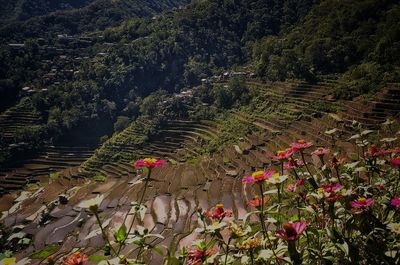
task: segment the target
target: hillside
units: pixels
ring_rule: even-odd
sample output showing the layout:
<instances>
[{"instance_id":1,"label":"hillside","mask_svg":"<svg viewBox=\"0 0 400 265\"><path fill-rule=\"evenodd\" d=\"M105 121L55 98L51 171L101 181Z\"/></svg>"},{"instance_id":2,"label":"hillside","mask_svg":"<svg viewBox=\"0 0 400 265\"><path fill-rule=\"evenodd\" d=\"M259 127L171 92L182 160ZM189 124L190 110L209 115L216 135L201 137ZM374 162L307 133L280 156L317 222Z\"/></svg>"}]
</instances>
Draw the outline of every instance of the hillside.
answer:
<instances>
[{"instance_id":1,"label":"hillside","mask_svg":"<svg viewBox=\"0 0 400 265\"><path fill-rule=\"evenodd\" d=\"M108 27L119 25L122 21L132 18L149 16L171 8L186 4L191 1L187 0L173 0L151 1L136 0L120 1L93 0L53 1L39 0L31 1L19 0L21 1L5 1L2 11L3 15L4 23L0 29L0 38L4 41L18 42L23 41L28 38L47 38L54 34L79 34L99 30L103 30Z\"/></svg>"},{"instance_id":2,"label":"hillside","mask_svg":"<svg viewBox=\"0 0 400 265\"><path fill-rule=\"evenodd\" d=\"M399 14L400 6L397 1L229 0L169 1L71 1L68 7L60 4L68 1L33 1L29 3L21 0L5 6L9 10L20 10L14 17L3 17L8 24L0 29L0 35L5 41L0 47L0 91L5 92L0 101L0 262L24 264L274 264L396 264L400 262L399 248L400 198L398 187L400 144Z\"/></svg>"},{"instance_id":3,"label":"hillside","mask_svg":"<svg viewBox=\"0 0 400 265\"><path fill-rule=\"evenodd\" d=\"M84 7L86 5L90 4L91 0L60 0L56 1L40 0L26 1L28 0L21 0L11 1L4 0L0 1L1 9L1 23L9 23L17 21L22 21L27 20L33 17L45 15L55 11L75 9Z\"/></svg>"}]
</instances>

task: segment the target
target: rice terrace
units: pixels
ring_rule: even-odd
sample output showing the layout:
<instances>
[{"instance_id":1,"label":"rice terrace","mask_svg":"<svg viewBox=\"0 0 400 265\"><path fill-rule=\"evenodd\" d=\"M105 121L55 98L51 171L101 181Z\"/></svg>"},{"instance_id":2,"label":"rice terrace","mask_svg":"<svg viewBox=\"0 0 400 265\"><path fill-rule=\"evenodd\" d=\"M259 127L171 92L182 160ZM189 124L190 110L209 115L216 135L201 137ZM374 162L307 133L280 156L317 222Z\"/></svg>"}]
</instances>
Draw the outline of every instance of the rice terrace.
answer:
<instances>
[{"instance_id":1,"label":"rice terrace","mask_svg":"<svg viewBox=\"0 0 400 265\"><path fill-rule=\"evenodd\" d=\"M243 264L392 265L400 262L400 2L391 0L275 0L1 0L0 12L0 264L56 264L75 265L150 264L158 265Z\"/></svg>"}]
</instances>

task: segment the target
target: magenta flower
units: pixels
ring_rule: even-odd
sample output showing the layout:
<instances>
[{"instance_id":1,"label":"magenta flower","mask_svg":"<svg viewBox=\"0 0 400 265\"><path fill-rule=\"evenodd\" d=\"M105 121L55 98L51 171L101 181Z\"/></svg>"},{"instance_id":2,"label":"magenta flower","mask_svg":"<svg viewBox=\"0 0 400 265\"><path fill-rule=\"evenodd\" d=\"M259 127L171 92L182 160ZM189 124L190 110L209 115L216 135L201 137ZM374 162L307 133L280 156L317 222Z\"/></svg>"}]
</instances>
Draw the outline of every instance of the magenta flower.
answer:
<instances>
[{"instance_id":1,"label":"magenta flower","mask_svg":"<svg viewBox=\"0 0 400 265\"><path fill-rule=\"evenodd\" d=\"M305 140L301 139L294 143L290 144L291 147L296 151L303 150L308 148L314 145L310 142L306 142Z\"/></svg>"},{"instance_id":2,"label":"magenta flower","mask_svg":"<svg viewBox=\"0 0 400 265\"><path fill-rule=\"evenodd\" d=\"M136 167L145 167L149 168L160 167L166 164L166 161L164 160L160 160L153 158L147 158L140 160L136 161L133 165Z\"/></svg>"},{"instance_id":3,"label":"magenta flower","mask_svg":"<svg viewBox=\"0 0 400 265\"><path fill-rule=\"evenodd\" d=\"M293 241L298 239L303 232L307 229L308 226L309 225L304 222L297 222L293 223L287 223L283 225L283 229L280 229L276 231L276 236L282 239L289 241Z\"/></svg>"},{"instance_id":4,"label":"magenta flower","mask_svg":"<svg viewBox=\"0 0 400 265\"><path fill-rule=\"evenodd\" d=\"M395 208L400 208L400 197L395 197L390 200L390 205L397 207Z\"/></svg>"},{"instance_id":5,"label":"magenta flower","mask_svg":"<svg viewBox=\"0 0 400 265\"><path fill-rule=\"evenodd\" d=\"M318 147L320 148L318 148L310 154L318 156L319 157L323 156L329 153L330 153L330 149L328 148Z\"/></svg>"},{"instance_id":6,"label":"magenta flower","mask_svg":"<svg viewBox=\"0 0 400 265\"><path fill-rule=\"evenodd\" d=\"M265 171L257 171L251 174L253 175L249 176L245 176L242 180L242 183L250 183L261 182L269 178L274 174L276 173L275 171L271 170L267 170Z\"/></svg>"},{"instance_id":7,"label":"magenta flower","mask_svg":"<svg viewBox=\"0 0 400 265\"><path fill-rule=\"evenodd\" d=\"M322 183L321 188L325 195L326 200L329 202L333 202L340 199L344 197L341 193L342 187L342 185L338 183L331 183L327 184L323 184Z\"/></svg>"},{"instance_id":8,"label":"magenta flower","mask_svg":"<svg viewBox=\"0 0 400 265\"><path fill-rule=\"evenodd\" d=\"M400 167L400 157L396 157L398 158L395 158L389 161L390 164L395 167Z\"/></svg>"},{"instance_id":9,"label":"magenta flower","mask_svg":"<svg viewBox=\"0 0 400 265\"><path fill-rule=\"evenodd\" d=\"M371 198L365 198L361 197L356 200L351 202L351 206L358 209L361 208L365 208L373 205L374 204L374 200Z\"/></svg>"}]
</instances>

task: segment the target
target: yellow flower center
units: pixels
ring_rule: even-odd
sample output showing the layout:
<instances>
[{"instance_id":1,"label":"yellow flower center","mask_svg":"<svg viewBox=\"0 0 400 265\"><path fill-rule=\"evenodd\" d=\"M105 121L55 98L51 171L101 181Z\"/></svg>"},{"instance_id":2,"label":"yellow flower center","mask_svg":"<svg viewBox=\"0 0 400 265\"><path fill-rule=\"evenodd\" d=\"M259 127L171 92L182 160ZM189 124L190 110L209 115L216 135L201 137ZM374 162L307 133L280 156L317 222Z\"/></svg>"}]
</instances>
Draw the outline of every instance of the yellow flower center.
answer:
<instances>
[{"instance_id":1,"label":"yellow flower center","mask_svg":"<svg viewBox=\"0 0 400 265\"><path fill-rule=\"evenodd\" d=\"M154 163L158 160L154 158L146 158L142 160L145 162L148 163Z\"/></svg>"},{"instance_id":2,"label":"yellow flower center","mask_svg":"<svg viewBox=\"0 0 400 265\"><path fill-rule=\"evenodd\" d=\"M252 173L252 177L256 177L261 176L264 174L264 171L255 171L257 172Z\"/></svg>"},{"instance_id":3,"label":"yellow flower center","mask_svg":"<svg viewBox=\"0 0 400 265\"><path fill-rule=\"evenodd\" d=\"M277 155L280 155L285 153L286 152L282 150L278 150L280 151L277 151Z\"/></svg>"},{"instance_id":4,"label":"yellow flower center","mask_svg":"<svg viewBox=\"0 0 400 265\"><path fill-rule=\"evenodd\" d=\"M216 208L218 208L220 209L224 207L223 204L218 204L217 203Z\"/></svg>"}]
</instances>

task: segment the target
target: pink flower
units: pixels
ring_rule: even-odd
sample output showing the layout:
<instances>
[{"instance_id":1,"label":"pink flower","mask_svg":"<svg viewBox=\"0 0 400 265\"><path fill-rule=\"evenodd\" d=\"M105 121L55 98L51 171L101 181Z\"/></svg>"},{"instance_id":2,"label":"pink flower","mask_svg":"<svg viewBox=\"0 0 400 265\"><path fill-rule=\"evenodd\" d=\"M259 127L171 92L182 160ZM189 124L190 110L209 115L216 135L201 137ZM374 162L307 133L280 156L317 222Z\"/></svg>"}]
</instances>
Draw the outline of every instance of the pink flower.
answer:
<instances>
[{"instance_id":1,"label":"pink flower","mask_svg":"<svg viewBox=\"0 0 400 265\"><path fill-rule=\"evenodd\" d=\"M81 252L77 252L72 254L66 258L65 259L63 263L66 265L83 265L87 260L88 262L88 257L86 255L79 253Z\"/></svg>"},{"instance_id":2,"label":"pink flower","mask_svg":"<svg viewBox=\"0 0 400 265\"><path fill-rule=\"evenodd\" d=\"M400 208L400 197L395 197L390 200L390 205L397 207L395 208Z\"/></svg>"},{"instance_id":3,"label":"pink flower","mask_svg":"<svg viewBox=\"0 0 400 265\"><path fill-rule=\"evenodd\" d=\"M228 217L232 216L232 211L230 210L225 210L223 204L217 204L215 207L208 211L206 211L205 215L211 219L217 220L221 221L224 217Z\"/></svg>"},{"instance_id":4,"label":"pink flower","mask_svg":"<svg viewBox=\"0 0 400 265\"><path fill-rule=\"evenodd\" d=\"M212 248L206 249L197 248L189 251L188 256L188 258L186 264L189 265L201 265L207 258L208 257L216 253L217 251L217 249L216 248Z\"/></svg>"},{"instance_id":5,"label":"pink flower","mask_svg":"<svg viewBox=\"0 0 400 265\"><path fill-rule=\"evenodd\" d=\"M276 152L276 154L269 154L270 157L274 160L280 161L288 159L297 151L291 148L289 148L284 151L281 150Z\"/></svg>"},{"instance_id":6,"label":"pink flower","mask_svg":"<svg viewBox=\"0 0 400 265\"><path fill-rule=\"evenodd\" d=\"M284 163L284 169L288 170L291 169L299 167L304 165L304 162L302 160L296 159L294 160L289 160L288 162Z\"/></svg>"},{"instance_id":7,"label":"pink flower","mask_svg":"<svg viewBox=\"0 0 400 265\"><path fill-rule=\"evenodd\" d=\"M310 142L306 142L306 141L302 139L300 140L299 140L295 143L290 144L291 147L296 151L303 150L308 148L314 145Z\"/></svg>"},{"instance_id":8,"label":"pink flower","mask_svg":"<svg viewBox=\"0 0 400 265\"><path fill-rule=\"evenodd\" d=\"M330 149L328 148L318 147L320 148L318 148L310 154L318 156L319 157L323 156L329 153L330 153Z\"/></svg>"},{"instance_id":9,"label":"pink flower","mask_svg":"<svg viewBox=\"0 0 400 265\"><path fill-rule=\"evenodd\" d=\"M254 207L256 208L261 206L262 201L260 197L259 196L255 196L253 200L248 201L247 204L249 206ZM264 204L268 203L268 202L270 199L270 197L268 196L264 196Z\"/></svg>"},{"instance_id":10,"label":"pink flower","mask_svg":"<svg viewBox=\"0 0 400 265\"><path fill-rule=\"evenodd\" d=\"M371 198L365 198L361 197L356 200L351 202L351 206L354 208L365 208L373 205L374 204L374 200Z\"/></svg>"},{"instance_id":11,"label":"pink flower","mask_svg":"<svg viewBox=\"0 0 400 265\"><path fill-rule=\"evenodd\" d=\"M331 183L327 184L323 184L322 183L321 188L325 194L325 199L329 202L333 202L340 199L344 197L340 192L342 188L342 185L338 183L332 184L334 183Z\"/></svg>"},{"instance_id":12,"label":"pink flower","mask_svg":"<svg viewBox=\"0 0 400 265\"><path fill-rule=\"evenodd\" d=\"M296 222L294 223L287 223L283 225L283 229L280 229L276 231L276 236L285 240L291 241L296 240L298 239L303 232L307 229L308 225L304 222Z\"/></svg>"},{"instance_id":13,"label":"pink flower","mask_svg":"<svg viewBox=\"0 0 400 265\"><path fill-rule=\"evenodd\" d=\"M139 160L134 163L134 166L137 167L145 167L149 168L160 167L166 164L166 161L164 160L160 160L153 158L144 158L146 159Z\"/></svg>"},{"instance_id":14,"label":"pink flower","mask_svg":"<svg viewBox=\"0 0 400 265\"><path fill-rule=\"evenodd\" d=\"M250 183L261 182L269 178L274 174L276 173L275 171L271 170L267 170L265 171L257 171L251 174L253 175L249 176L245 176L242 180L242 183Z\"/></svg>"},{"instance_id":15,"label":"pink flower","mask_svg":"<svg viewBox=\"0 0 400 265\"><path fill-rule=\"evenodd\" d=\"M398 158L395 158L389 161L390 164L395 167L400 167L400 157L396 157Z\"/></svg>"}]
</instances>

